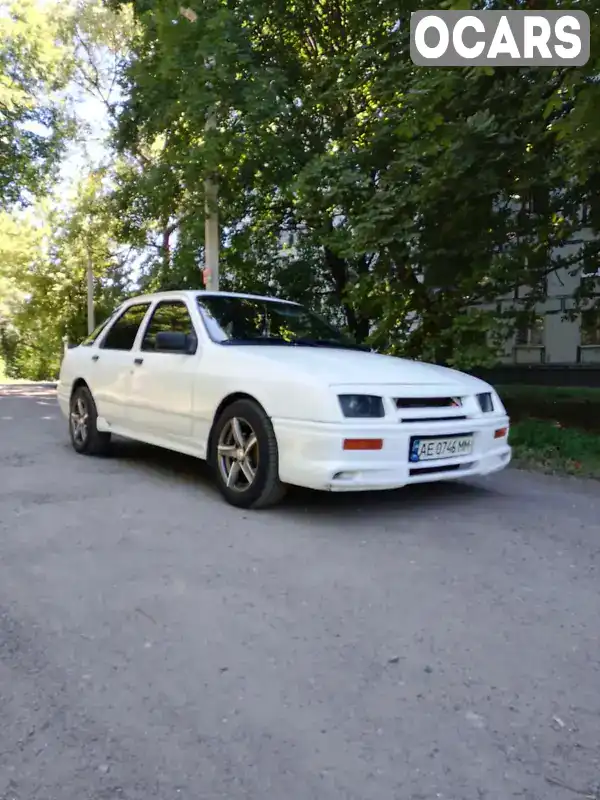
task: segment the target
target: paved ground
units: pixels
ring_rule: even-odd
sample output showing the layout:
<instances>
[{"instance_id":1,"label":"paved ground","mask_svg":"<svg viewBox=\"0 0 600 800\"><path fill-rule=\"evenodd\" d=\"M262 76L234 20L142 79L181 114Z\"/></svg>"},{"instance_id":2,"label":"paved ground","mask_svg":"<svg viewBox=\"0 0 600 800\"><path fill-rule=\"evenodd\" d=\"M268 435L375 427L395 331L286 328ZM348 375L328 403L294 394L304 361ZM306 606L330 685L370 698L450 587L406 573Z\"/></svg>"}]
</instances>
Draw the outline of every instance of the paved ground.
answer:
<instances>
[{"instance_id":1,"label":"paved ground","mask_svg":"<svg viewBox=\"0 0 600 800\"><path fill-rule=\"evenodd\" d=\"M222 504L197 462L124 442L110 459L90 459L72 453L52 392L15 386L0 396L0 799L5 800L311 800L482 800L574 798L600 793L600 492L598 484L566 482L510 471L480 484L431 487L374 497L334 497L297 492L281 509L258 513L241 512Z\"/></svg>"}]
</instances>

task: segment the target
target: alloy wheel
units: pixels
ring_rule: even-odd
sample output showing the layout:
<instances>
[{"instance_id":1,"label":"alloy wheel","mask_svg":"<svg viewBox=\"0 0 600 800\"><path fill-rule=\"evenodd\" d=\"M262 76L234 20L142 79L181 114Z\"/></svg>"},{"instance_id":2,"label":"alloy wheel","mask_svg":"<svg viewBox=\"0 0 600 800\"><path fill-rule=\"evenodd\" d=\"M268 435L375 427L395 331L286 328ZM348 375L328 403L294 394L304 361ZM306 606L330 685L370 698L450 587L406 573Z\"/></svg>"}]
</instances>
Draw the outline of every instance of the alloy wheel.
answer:
<instances>
[{"instance_id":1,"label":"alloy wheel","mask_svg":"<svg viewBox=\"0 0 600 800\"><path fill-rule=\"evenodd\" d=\"M225 424L219 436L217 450L218 469L227 488L240 492L246 492L253 484L257 474L259 458L258 439L252 427L244 418L232 417Z\"/></svg>"},{"instance_id":2,"label":"alloy wheel","mask_svg":"<svg viewBox=\"0 0 600 800\"><path fill-rule=\"evenodd\" d=\"M88 436L88 425L89 415L86 404L83 398L80 396L75 399L70 414L70 420L73 439L77 445L84 445Z\"/></svg>"}]
</instances>

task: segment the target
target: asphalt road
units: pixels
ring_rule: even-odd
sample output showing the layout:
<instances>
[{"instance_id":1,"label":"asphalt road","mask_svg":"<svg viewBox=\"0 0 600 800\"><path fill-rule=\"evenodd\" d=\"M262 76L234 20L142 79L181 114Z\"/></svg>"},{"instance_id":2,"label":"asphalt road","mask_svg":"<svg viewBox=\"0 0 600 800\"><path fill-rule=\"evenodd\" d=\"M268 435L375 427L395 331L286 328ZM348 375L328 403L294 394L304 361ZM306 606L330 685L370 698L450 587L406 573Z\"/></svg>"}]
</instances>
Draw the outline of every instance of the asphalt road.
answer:
<instances>
[{"instance_id":1,"label":"asphalt road","mask_svg":"<svg viewBox=\"0 0 600 800\"><path fill-rule=\"evenodd\" d=\"M390 494L346 497L295 492L283 507L265 512L241 512L222 503L198 462L132 443L120 443L110 459L86 458L73 453L52 392L35 387L6 389L0 399L0 800L388 800L575 799L600 793L600 485L540 477L511 470L481 483L427 487Z\"/></svg>"}]
</instances>

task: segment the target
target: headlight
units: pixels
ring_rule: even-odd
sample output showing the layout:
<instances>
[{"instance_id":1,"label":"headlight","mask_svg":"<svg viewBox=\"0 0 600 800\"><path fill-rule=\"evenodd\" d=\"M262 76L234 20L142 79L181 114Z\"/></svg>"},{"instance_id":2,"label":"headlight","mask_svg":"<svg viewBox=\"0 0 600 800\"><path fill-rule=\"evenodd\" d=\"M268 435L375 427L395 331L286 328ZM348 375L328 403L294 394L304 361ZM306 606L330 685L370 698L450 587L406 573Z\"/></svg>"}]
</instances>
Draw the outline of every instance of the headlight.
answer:
<instances>
[{"instance_id":1,"label":"headlight","mask_svg":"<svg viewBox=\"0 0 600 800\"><path fill-rule=\"evenodd\" d=\"M339 395L338 398L344 416L348 418L380 418L385 416L383 401L381 397L368 395Z\"/></svg>"},{"instance_id":2,"label":"headlight","mask_svg":"<svg viewBox=\"0 0 600 800\"><path fill-rule=\"evenodd\" d=\"M494 411L494 404L491 392L477 394L477 397L482 413L489 413Z\"/></svg>"}]
</instances>

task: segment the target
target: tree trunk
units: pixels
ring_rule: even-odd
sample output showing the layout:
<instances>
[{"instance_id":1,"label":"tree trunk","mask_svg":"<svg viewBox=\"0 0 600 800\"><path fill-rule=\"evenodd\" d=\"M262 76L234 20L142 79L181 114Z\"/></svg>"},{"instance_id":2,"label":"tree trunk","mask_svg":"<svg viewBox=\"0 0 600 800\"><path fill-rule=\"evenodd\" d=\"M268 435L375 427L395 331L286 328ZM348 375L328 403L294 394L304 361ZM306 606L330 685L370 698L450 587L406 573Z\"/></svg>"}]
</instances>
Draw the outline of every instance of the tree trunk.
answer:
<instances>
[{"instance_id":1,"label":"tree trunk","mask_svg":"<svg viewBox=\"0 0 600 800\"><path fill-rule=\"evenodd\" d=\"M348 284L348 269L346 260L340 257L329 248L325 246L325 261L333 280L336 298L344 310L348 326L352 334L359 343L365 342L370 332L370 321L356 313L352 305L345 297Z\"/></svg>"},{"instance_id":2,"label":"tree trunk","mask_svg":"<svg viewBox=\"0 0 600 800\"><path fill-rule=\"evenodd\" d=\"M167 225L163 228L161 248L162 262L162 268L165 278L169 272L171 259L170 244L170 239L172 231L172 227Z\"/></svg>"}]
</instances>

